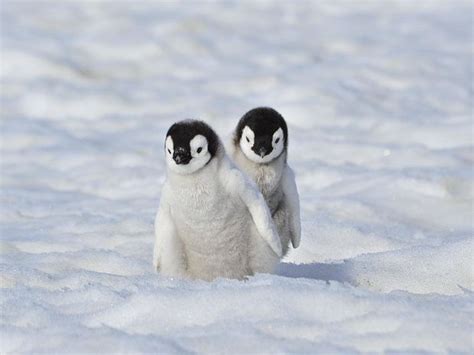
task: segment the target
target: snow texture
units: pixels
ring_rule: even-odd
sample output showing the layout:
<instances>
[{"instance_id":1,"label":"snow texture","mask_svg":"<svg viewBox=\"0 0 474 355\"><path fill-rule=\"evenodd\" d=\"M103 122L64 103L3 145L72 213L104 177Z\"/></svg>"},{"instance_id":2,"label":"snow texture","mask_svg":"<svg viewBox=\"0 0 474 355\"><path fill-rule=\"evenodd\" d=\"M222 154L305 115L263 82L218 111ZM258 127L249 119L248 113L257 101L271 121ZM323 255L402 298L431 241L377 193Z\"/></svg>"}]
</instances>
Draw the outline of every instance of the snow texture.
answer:
<instances>
[{"instance_id":1,"label":"snow texture","mask_svg":"<svg viewBox=\"0 0 474 355\"><path fill-rule=\"evenodd\" d=\"M0 352L283 353L413 351L473 353L474 349L473 212L473 4L468 1L304 1L120 2L5 2L1 3L1 345ZM170 124L184 118L204 118L225 140L245 111L260 105L274 106L288 120L290 136L289 161L295 171L301 199L302 244L279 265L276 275L257 275L244 282L220 279L211 283L168 279L152 272L153 224L165 171L163 137Z\"/></svg>"}]
</instances>

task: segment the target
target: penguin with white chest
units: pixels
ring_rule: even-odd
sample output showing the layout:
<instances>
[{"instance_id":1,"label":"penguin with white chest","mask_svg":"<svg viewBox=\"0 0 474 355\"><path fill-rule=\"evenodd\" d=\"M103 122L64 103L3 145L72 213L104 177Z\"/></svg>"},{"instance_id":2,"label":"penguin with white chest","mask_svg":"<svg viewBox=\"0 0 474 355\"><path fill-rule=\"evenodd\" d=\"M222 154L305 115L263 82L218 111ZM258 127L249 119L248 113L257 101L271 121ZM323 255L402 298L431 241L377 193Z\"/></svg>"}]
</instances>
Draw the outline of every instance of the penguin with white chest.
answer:
<instances>
[{"instance_id":1,"label":"penguin with white chest","mask_svg":"<svg viewBox=\"0 0 474 355\"><path fill-rule=\"evenodd\" d=\"M259 107L249 111L240 119L233 136L232 157L237 166L256 182L266 201L278 230L281 240L283 255L288 252L290 241L294 249L300 245L301 230L299 197L294 175L287 162L288 138L288 130L285 120L276 110L266 107Z\"/></svg>"},{"instance_id":2,"label":"penguin with white chest","mask_svg":"<svg viewBox=\"0 0 474 355\"><path fill-rule=\"evenodd\" d=\"M167 177L162 189L159 209L155 221L155 242L153 260L155 268L166 276L208 280L212 280L218 277L241 279L260 271L271 271L278 262L281 252L281 242L269 210L263 197L254 183L237 168L226 155L220 140L214 131L202 121L186 120L173 124L166 135L165 149L167 172Z\"/></svg>"}]
</instances>

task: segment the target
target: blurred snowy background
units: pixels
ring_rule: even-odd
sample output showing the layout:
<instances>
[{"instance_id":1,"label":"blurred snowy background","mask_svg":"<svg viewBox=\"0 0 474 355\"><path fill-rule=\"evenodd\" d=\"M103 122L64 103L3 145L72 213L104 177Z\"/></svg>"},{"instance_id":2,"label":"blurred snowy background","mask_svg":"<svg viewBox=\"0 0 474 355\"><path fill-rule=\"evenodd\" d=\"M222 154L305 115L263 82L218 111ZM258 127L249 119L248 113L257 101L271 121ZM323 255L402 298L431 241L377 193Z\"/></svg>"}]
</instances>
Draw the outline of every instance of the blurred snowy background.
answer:
<instances>
[{"instance_id":1,"label":"blurred snowy background","mask_svg":"<svg viewBox=\"0 0 474 355\"><path fill-rule=\"evenodd\" d=\"M237 353L397 351L474 351L473 210L473 4L468 1L219 1L15 2L1 1L1 307L0 352L214 352ZM290 163L296 172L301 196L303 228L302 245L279 266L278 275L258 275L245 282L221 280L212 283L169 280L152 272L153 221L164 177L163 140L167 129L176 119L201 118L213 125L222 137L228 137L243 112L261 104L279 109L290 125Z\"/></svg>"}]
</instances>

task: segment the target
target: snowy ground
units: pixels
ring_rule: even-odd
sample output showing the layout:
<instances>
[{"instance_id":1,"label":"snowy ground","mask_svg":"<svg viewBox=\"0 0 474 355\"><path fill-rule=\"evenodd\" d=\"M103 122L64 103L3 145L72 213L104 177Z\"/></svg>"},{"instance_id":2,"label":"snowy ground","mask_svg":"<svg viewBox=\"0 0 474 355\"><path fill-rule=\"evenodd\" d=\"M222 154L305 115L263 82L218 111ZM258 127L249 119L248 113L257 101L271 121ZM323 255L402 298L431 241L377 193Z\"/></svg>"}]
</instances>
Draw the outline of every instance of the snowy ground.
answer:
<instances>
[{"instance_id":1,"label":"snowy ground","mask_svg":"<svg viewBox=\"0 0 474 355\"><path fill-rule=\"evenodd\" d=\"M204 2L1 2L1 339L0 352L185 352L234 353L400 351L474 351L473 210L473 128L472 113L473 7L471 2L447 1L356 1L248 1ZM259 105L272 105L286 117L290 128L290 162L296 172L301 195L303 227L302 245L281 264L276 275L258 275L245 282L219 280L212 283L170 280L153 273L151 263L153 236L152 225L164 176L163 137L172 121L197 116L212 124L222 136L228 136L244 111Z\"/></svg>"}]
</instances>

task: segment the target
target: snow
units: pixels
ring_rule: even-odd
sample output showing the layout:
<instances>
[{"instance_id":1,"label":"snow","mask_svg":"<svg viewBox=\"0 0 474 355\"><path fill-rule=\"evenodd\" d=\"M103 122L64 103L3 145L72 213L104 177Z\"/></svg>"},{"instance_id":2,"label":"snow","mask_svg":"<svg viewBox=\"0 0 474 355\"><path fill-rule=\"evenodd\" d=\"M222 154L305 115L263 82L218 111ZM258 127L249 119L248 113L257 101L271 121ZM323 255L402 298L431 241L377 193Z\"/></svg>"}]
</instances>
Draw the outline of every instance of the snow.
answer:
<instances>
[{"instance_id":1,"label":"snow","mask_svg":"<svg viewBox=\"0 0 474 355\"><path fill-rule=\"evenodd\" d=\"M472 3L467 1L386 1L231 1L209 2L2 2L1 9L1 275L0 352L282 353L414 351L470 353L474 352L473 173ZM165 171L163 141L166 130L176 120L192 117L206 119L222 137L228 137L243 112L260 105L274 106L288 121L290 133L290 160L301 193L302 244L279 265L276 275L258 275L243 282L221 279L211 283L166 279L152 271L153 224Z\"/></svg>"}]
</instances>

